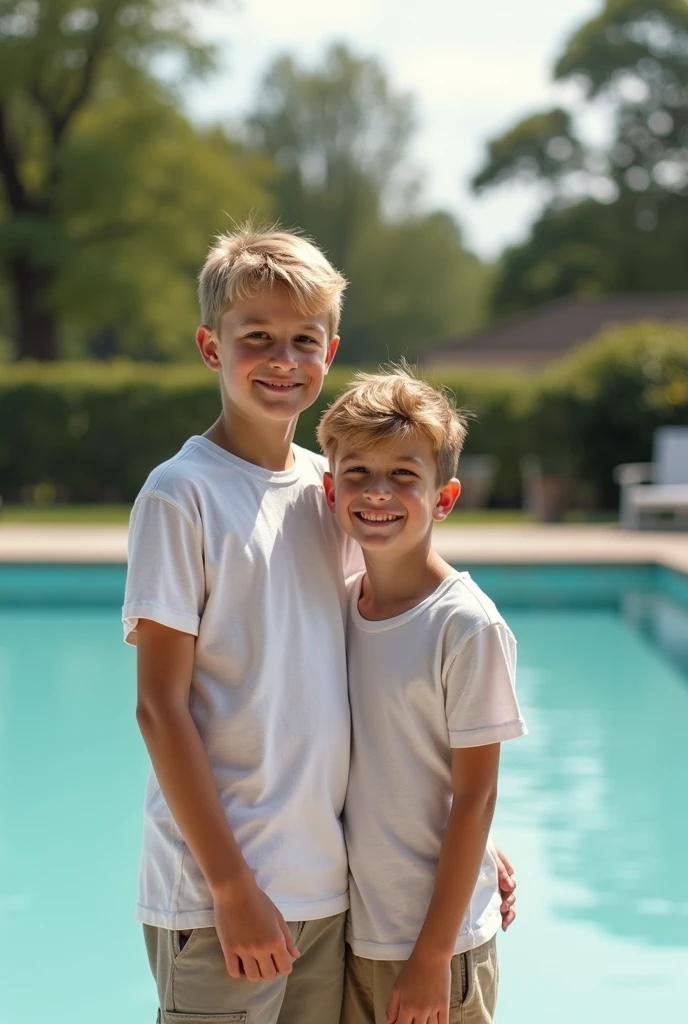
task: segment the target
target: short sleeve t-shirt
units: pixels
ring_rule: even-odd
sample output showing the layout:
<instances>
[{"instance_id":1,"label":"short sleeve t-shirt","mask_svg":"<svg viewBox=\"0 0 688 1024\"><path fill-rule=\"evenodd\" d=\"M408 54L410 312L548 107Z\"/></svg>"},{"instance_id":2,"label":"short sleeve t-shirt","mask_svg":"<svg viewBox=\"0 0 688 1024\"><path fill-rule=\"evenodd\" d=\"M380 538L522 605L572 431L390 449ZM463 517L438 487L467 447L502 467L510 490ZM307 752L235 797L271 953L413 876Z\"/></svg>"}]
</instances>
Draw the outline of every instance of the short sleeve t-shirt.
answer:
<instances>
[{"instance_id":1,"label":"short sleeve t-shirt","mask_svg":"<svg viewBox=\"0 0 688 1024\"><path fill-rule=\"evenodd\" d=\"M346 607L344 571L360 564L360 555L326 508L322 484L325 459L294 445L294 466L282 472L271 472L236 458L204 437L192 437L174 458L152 472L133 507L129 538L129 562L123 616L125 639L135 645L138 618L147 618L197 637L189 708L205 747L225 812L243 854L258 883L289 921L317 919L341 912L348 906L346 855L340 819L347 784L350 738L344 634ZM209 890L170 813L152 770L145 795L144 831L137 918L145 923L175 930L213 925L213 907Z\"/></svg>"},{"instance_id":2,"label":"short sleeve t-shirt","mask_svg":"<svg viewBox=\"0 0 688 1024\"><path fill-rule=\"evenodd\" d=\"M430 903L442 841L452 802L451 749L498 743L526 733L514 690L516 647L512 633L493 604L466 573L452 572L428 598L404 614L382 621L365 621L357 610L363 573L350 580L347 650L353 737L350 774L344 816L350 871L350 915L347 938L356 955L374 960L403 960L411 954ZM487 846L474 894L456 940L455 953L462 953L491 939L501 922L496 863L491 845Z\"/></svg>"}]
</instances>

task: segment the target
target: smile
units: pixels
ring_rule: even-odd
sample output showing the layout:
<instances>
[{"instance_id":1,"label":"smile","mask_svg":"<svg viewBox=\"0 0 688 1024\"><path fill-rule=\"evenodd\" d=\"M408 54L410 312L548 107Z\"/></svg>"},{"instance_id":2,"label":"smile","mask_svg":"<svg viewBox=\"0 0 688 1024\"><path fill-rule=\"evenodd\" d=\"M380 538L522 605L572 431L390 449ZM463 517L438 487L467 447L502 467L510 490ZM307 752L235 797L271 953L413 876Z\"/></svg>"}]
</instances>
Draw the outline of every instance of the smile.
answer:
<instances>
[{"instance_id":1,"label":"smile","mask_svg":"<svg viewBox=\"0 0 688 1024\"><path fill-rule=\"evenodd\" d=\"M290 390L304 386L299 382L285 382L256 380L257 383L266 388L273 390Z\"/></svg>"},{"instance_id":2,"label":"smile","mask_svg":"<svg viewBox=\"0 0 688 1024\"><path fill-rule=\"evenodd\" d=\"M389 513L365 511L353 513L359 518L367 522L391 522L396 521L402 518L400 515Z\"/></svg>"}]
</instances>

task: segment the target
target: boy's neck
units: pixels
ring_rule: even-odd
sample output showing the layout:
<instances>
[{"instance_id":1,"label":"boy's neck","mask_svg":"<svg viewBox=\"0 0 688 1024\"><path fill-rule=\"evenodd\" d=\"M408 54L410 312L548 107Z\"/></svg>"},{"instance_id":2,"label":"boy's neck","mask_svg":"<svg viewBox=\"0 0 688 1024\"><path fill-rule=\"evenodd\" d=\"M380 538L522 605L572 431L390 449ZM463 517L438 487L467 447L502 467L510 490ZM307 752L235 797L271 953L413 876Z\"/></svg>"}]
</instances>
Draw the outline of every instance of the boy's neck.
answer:
<instances>
[{"instance_id":1,"label":"boy's neck","mask_svg":"<svg viewBox=\"0 0 688 1024\"><path fill-rule=\"evenodd\" d=\"M297 420L257 423L244 418L235 411L224 410L221 416L204 434L210 440L233 455L260 468L276 472L290 468L294 462L292 444Z\"/></svg>"},{"instance_id":2,"label":"boy's neck","mask_svg":"<svg viewBox=\"0 0 688 1024\"><path fill-rule=\"evenodd\" d=\"M411 609L431 595L453 570L431 547L429 537L427 542L417 549L395 557L394 553L364 552L366 571L358 607L361 615L369 620L381 620L393 617Z\"/></svg>"}]
</instances>

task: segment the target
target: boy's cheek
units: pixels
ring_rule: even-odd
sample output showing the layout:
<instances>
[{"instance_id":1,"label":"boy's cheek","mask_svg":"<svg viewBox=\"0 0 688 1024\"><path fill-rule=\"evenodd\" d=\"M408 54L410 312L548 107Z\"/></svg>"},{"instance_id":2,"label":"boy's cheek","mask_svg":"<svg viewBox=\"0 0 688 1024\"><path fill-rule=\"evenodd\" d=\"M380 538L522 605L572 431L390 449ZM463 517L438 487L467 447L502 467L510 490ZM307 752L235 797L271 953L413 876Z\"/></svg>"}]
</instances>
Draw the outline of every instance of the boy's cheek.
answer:
<instances>
[{"instance_id":1,"label":"boy's cheek","mask_svg":"<svg viewBox=\"0 0 688 1024\"><path fill-rule=\"evenodd\" d=\"M350 509L350 501L345 498L346 497L337 491L336 512L337 518L341 526L349 531L353 528L353 518Z\"/></svg>"}]
</instances>

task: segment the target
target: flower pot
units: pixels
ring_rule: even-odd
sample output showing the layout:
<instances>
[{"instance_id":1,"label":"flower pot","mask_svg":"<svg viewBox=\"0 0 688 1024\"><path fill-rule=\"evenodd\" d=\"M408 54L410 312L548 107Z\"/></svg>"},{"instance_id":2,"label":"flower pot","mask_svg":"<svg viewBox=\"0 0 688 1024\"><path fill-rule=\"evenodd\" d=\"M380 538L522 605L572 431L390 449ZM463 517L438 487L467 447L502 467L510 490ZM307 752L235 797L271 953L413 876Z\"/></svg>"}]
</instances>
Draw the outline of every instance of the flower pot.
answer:
<instances>
[{"instance_id":1,"label":"flower pot","mask_svg":"<svg viewBox=\"0 0 688 1024\"><path fill-rule=\"evenodd\" d=\"M537 520L541 522L561 522L564 518L570 504L571 482L569 477L565 475L541 475L532 482L533 491L532 498L532 509Z\"/></svg>"}]
</instances>

